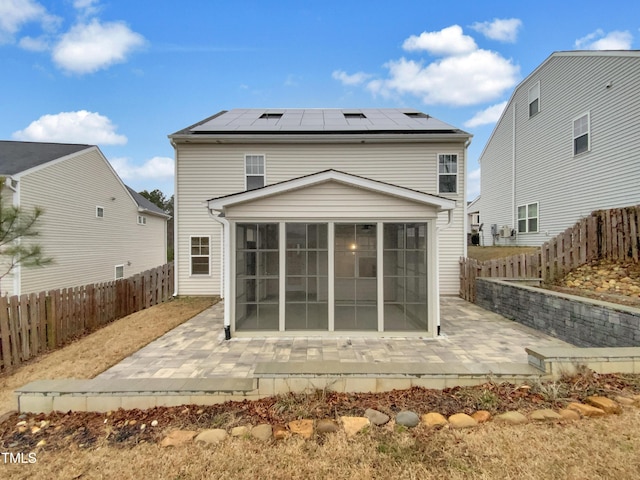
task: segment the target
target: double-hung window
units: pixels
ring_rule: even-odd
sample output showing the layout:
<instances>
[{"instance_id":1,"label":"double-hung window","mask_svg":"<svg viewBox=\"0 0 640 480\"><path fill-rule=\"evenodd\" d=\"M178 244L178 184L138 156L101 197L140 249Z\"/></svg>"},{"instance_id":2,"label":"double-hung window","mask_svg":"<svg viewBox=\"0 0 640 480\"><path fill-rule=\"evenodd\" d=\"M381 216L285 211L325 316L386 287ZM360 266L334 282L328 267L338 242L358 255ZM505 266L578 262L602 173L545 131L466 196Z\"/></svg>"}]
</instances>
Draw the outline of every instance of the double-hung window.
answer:
<instances>
[{"instance_id":1,"label":"double-hung window","mask_svg":"<svg viewBox=\"0 0 640 480\"><path fill-rule=\"evenodd\" d=\"M537 201L536 203L532 203L518 206L518 233L534 233L538 232L539 210Z\"/></svg>"},{"instance_id":2,"label":"double-hung window","mask_svg":"<svg viewBox=\"0 0 640 480\"><path fill-rule=\"evenodd\" d=\"M540 111L540 83L538 82L528 90L528 92L529 119L534 116Z\"/></svg>"},{"instance_id":3,"label":"double-hung window","mask_svg":"<svg viewBox=\"0 0 640 480\"><path fill-rule=\"evenodd\" d=\"M191 271L191 275L210 275L210 238L207 236L192 236L190 243Z\"/></svg>"},{"instance_id":4,"label":"double-hung window","mask_svg":"<svg viewBox=\"0 0 640 480\"><path fill-rule=\"evenodd\" d=\"M573 120L573 146L574 156L590 150L590 115L588 112Z\"/></svg>"},{"instance_id":5,"label":"double-hung window","mask_svg":"<svg viewBox=\"0 0 640 480\"><path fill-rule=\"evenodd\" d=\"M457 193L457 154L438 154L438 193Z\"/></svg>"},{"instance_id":6,"label":"double-hung window","mask_svg":"<svg viewBox=\"0 0 640 480\"><path fill-rule=\"evenodd\" d=\"M245 157L246 190L251 190L263 187L265 186L265 155L247 154Z\"/></svg>"}]
</instances>

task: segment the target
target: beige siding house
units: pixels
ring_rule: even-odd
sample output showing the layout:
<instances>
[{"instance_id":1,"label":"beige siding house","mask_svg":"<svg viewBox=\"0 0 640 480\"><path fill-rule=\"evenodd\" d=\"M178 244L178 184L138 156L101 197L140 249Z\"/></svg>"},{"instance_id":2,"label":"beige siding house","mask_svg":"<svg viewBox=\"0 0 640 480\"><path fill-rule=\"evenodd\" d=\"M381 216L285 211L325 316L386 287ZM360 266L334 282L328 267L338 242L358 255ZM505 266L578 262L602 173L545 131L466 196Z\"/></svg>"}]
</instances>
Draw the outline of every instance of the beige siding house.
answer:
<instances>
[{"instance_id":1,"label":"beige siding house","mask_svg":"<svg viewBox=\"0 0 640 480\"><path fill-rule=\"evenodd\" d=\"M0 280L0 288L3 294L22 294L108 281L129 276L166 263L166 221L168 216L146 199L124 185L98 147L88 145L0 141L0 173L5 180L3 186L3 200L27 210L39 207L44 210L37 227L39 234L35 241L42 246L46 256L53 258L53 263L41 268L17 268Z\"/></svg>"},{"instance_id":2,"label":"beige siding house","mask_svg":"<svg viewBox=\"0 0 640 480\"><path fill-rule=\"evenodd\" d=\"M554 53L517 86L480 157L481 173L481 198L476 204L483 224L483 245L541 245L595 210L640 204L640 120L640 51L570 51Z\"/></svg>"},{"instance_id":3,"label":"beige siding house","mask_svg":"<svg viewBox=\"0 0 640 480\"><path fill-rule=\"evenodd\" d=\"M180 295L222 295L225 299L226 333L248 334L269 331L291 334L365 332L436 335L439 323L438 295L456 295L459 290L458 259L465 254L465 184L466 154L471 135L413 109L281 109L240 109L222 112L171 135L176 161L175 217L176 293Z\"/></svg>"}]
</instances>

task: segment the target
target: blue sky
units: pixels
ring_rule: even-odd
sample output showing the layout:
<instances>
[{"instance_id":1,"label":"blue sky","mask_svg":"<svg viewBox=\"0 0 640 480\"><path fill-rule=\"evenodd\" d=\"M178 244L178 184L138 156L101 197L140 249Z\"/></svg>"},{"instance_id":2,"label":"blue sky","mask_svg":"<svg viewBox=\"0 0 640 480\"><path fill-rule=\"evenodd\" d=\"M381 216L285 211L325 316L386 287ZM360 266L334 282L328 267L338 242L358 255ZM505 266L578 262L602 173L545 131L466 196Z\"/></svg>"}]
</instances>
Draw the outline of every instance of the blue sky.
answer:
<instances>
[{"instance_id":1,"label":"blue sky","mask_svg":"<svg viewBox=\"0 0 640 480\"><path fill-rule=\"evenodd\" d=\"M414 107L475 135L469 150L469 201L479 193L478 159L513 88L554 51L584 49L640 49L640 7L637 1L461 1L262 1L72 0L0 0L0 139L98 144L125 182L137 190L159 188L168 195L173 193L173 150L166 136L215 113L230 108L292 107L357 108Z\"/></svg>"}]
</instances>

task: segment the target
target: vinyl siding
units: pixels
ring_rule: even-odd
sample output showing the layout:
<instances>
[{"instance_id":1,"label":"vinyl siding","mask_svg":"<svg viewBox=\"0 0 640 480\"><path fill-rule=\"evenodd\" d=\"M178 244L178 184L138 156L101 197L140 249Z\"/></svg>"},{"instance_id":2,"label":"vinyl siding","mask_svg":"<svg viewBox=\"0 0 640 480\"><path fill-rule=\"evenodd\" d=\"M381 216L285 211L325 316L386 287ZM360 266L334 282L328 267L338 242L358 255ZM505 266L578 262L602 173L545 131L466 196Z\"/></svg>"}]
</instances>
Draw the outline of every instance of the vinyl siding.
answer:
<instances>
[{"instance_id":1,"label":"vinyl siding","mask_svg":"<svg viewBox=\"0 0 640 480\"><path fill-rule=\"evenodd\" d=\"M333 169L437 195L437 153L454 153L458 155L458 194L445 196L457 201L455 216L457 225L444 231L441 240L441 293L454 294L458 293L458 258L464 254L464 193L465 150L462 142L452 143L321 144L292 144L210 145L179 144L176 153L176 181L178 244L176 251L177 265L178 295L201 295L220 294L221 285L220 256L221 226L209 217L205 203L208 199L244 191L244 154L265 154L266 183L271 184L329 169ZM207 277L190 277L189 237L193 235L212 235L212 274ZM446 215L441 222L446 223Z\"/></svg>"},{"instance_id":2,"label":"vinyl siding","mask_svg":"<svg viewBox=\"0 0 640 480\"><path fill-rule=\"evenodd\" d=\"M126 277L166 263L166 219L147 214L147 224L143 226L137 224L137 206L98 150L94 149L48 165L21 176L19 180L20 203L22 208L30 210L37 206L41 207L44 211L37 228L39 235L36 241L43 247L45 255L53 258L54 264L41 268L24 268L21 272L21 293L36 292L49 289L70 287L113 280L115 276L115 265L124 265L124 273ZM104 218L96 218L96 206L104 207Z\"/></svg>"},{"instance_id":3,"label":"vinyl siding","mask_svg":"<svg viewBox=\"0 0 640 480\"><path fill-rule=\"evenodd\" d=\"M640 123L636 120L640 114L640 56L558 56L552 58L517 88L509 107L508 113L517 104L516 129L516 165L515 206L539 201L539 233L526 233L506 242L524 245L539 245L561 232L594 210L640 204L640 165L638 153L640 141ZM503 170L508 170L504 156L495 152L511 148L511 122L500 122L482 158L482 219L488 232L487 224L496 223L500 225L511 215L511 192L507 191L508 199L501 204L492 189L509 189L510 183L505 183ZM590 133L591 151L573 156L573 119L590 112ZM532 118L528 117L527 91L536 81L540 81L540 112ZM513 221L506 223L515 228Z\"/></svg>"}]
</instances>

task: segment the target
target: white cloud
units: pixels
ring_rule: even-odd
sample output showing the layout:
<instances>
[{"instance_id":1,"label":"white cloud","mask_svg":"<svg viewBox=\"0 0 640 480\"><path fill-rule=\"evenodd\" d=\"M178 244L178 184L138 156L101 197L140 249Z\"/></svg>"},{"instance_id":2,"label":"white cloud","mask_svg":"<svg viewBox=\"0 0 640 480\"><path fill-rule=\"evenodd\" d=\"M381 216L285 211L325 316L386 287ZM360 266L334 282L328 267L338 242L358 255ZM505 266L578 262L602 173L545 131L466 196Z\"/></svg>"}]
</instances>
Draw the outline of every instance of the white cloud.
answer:
<instances>
[{"instance_id":1,"label":"white cloud","mask_svg":"<svg viewBox=\"0 0 640 480\"><path fill-rule=\"evenodd\" d=\"M5 43L12 42L16 33L27 23L36 22L41 24L46 30L54 27L61 21L58 17L48 14L45 8L39 3L33 0L2 0L0 3L0 44Z\"/></svg>"},{"instance_id":2,"label":"white cloud","mask_svg":"<svg viewBox=\"0 0 640 480\"><path fill-rule=\"evenodd\" d=\"M458 25L453 25L436 32L424 32L417 36L413 35L406 39L403 44L403 49L407 51L412 51L425 50L434 55L455 55L466 54L477 49L477 46L472 37L463 34L462 28Z\"/></svg>"},{"instance_id":3,"label":"white cloud","mask_svg":"<svg viewBox=\"0 0 640 480\"><path fill-rule=\"evenodd\" d=\"M503 102L496 104L476 113L472 118L464 123L464 127L471 128L483 125L491 124L497 122L500 118L507 104L507 101L503 101Z\"/></svg>"},{"instance_id":4,"label":"white cloud","mask_svg":"<svg viewBox=\"0 0 640 480\"><path fill-rule=\"evenodd\" d=\"M575 41L576 48L584 50L627 50L631 49L633 37L629 31L612 31L607 34L601 29L597 29L597 30Z\"/></svg>"},{"instance_id":5,"label":"white cloud","mask_svg":"<svg viewBox=\"0 0 640 480\"><path fill-rule=\"evenodd\" d=\"M174 159L167 157L154 157L148 160L142 165L133 165L128 158L122 157L111 159L110 162L120 177L124 180L142 180L146 179L159 180L167 180L173 178L174 172Z\"/></svg>"},{"instance_id":6,"label":"white cloud","mask_svg":"<svg viewBox=\"0 0 640 480\"><path fill-rule=\"evenodd\" d=\"M145 44L145 39L139 34L130 30L128 26L121 22L101 23L94 18L90 23L75 25L70 31L63 35L60 41L53 49L53 60L60 67L69 72L81 74L91 73L108 67L116 63L124 62L128 54Z\"/></svg>"},{"instance_id":7,"label":"white cloud","mask_svg":"<svg viewBox=\"0 0 640 480\"><path fill-rule=\"evenodd\" d=\"M26 50L37 52L47 51L49 48L49 43L45 37L34 38L27 36L21 38L19 42L20 47Z\"/></svg>"},{"instance_id":8,"label":"white cloud","mask_svg":"<svg viewBox=\"0 0 640 480\"><path fill-rule=\"evenodd\" d=\"M344 71L340 70L336 70L332 72L332 78L339 81L344 85L352 86L359 85L363 83L371 77L371 75L363 72L359 72L349 75Z\"/></svg>"},{"instance_id":9,"label":"white cloud","mask_svg":"<svg viewBox=\"0 0 640 480\"><path fill-rule=\"evenodd\" d=\"M82 110L73 112L63 112L53 115L44 115L37 120L32 122L27 128L14 132L12 136L15 140L30 141L58 142L106 145L121 145L127 143L127 137L116 133L117 126L113 124L109 118L98 113Z\"/></svg>"},{"instance_id":10,"label":"white cloud","mask_svg":"<svg viewBox=\"0 0 640 480\"><path fill-rule=\"evenodd\" d=\"M421 62L403 59L385 64L389 70L389 79L371 81L366 87L373 93L388 96L393 92L404 94L410 94L421 97L425 104L442 104L460 106L479 104L494 100L516 84L519 76L519 67L495 52L479 49L464 55L448 57L424 66Z\"/></svg>"},{"instance_id":11,"label":"white cloud","mask_svg":"<svg viewBox=\"0 0 640 480\"><path fill-rule=\"evenodd\" d=\"M481 33L488 38L504 42L514 43L517 38L518 31L522 25L522 20L515 18L511 18L509 19L495 19L490 22L477 22L472 25L471 28Z\"/></svg>"}]
</instances>

